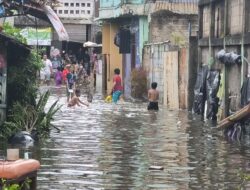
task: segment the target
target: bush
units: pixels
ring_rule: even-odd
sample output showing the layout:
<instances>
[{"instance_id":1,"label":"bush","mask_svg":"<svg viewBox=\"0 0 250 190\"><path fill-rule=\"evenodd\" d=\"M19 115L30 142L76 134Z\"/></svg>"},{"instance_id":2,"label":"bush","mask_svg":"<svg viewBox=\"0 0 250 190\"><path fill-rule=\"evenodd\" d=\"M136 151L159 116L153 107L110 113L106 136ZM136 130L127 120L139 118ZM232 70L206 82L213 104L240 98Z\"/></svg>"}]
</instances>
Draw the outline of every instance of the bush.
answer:
<instances>
[{"instance_id":1,"label":"bush","mask_svg":"<svg viewBox=\"0 0 250 190\"><path fill-rule=\"evenodd\" d=\"M41 95L39 100L38 101L35 106L27 104L28 105L23 105L18 102L16 102L13 106L11 113L9 116L9 121L5 121L2 131L0 127L0 136L7 138L21 131L26 131L31 134L33 132L35 132L38 138L40 138L47 137L51 129L51 128L55 128L59 130L50 122L54 120L54 116L57 111L61 108L61 106L57 106L58 100L54 102L48 110L49 111L45 112L45 107L48 101L48 100L50 93L48 90L47 92Z\"/></svg>"},{"instance_id":2,"label":"bush","mask_svg":"<svg viewBox=\"0 0 250 190\"><path fill-rule=\"evenodd\" d=\"M147 94L147 73L141 66L140 68L136 68L132 70L131 75L131 93L132 97L136 98L140 98L140 99Z\"/></svg>"}]
</instances>

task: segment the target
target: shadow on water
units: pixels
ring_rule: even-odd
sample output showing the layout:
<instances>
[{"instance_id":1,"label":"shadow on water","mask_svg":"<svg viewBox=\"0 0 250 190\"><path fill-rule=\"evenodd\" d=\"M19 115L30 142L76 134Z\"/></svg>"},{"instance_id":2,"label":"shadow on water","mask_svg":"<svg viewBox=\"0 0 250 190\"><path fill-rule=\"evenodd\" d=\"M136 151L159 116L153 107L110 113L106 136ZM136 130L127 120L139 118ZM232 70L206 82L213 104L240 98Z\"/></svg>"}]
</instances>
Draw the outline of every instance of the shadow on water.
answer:
<instances>
[{"instance_id":1,"label":"shadow on water","mask_svg":"<svg viewBox=\"0 0 250 190\"><path fill-rule=\"evenodd\" d=\"M184 111L172 111L162 107L159 112L147 112L145 103L141 104L126 102L116 105L104 103L102 95L96 94L92 103L89 108L81 107L70 109L66 106L65 90L52 88L51 103L59 98L63 107L56 115L54 124L61 129L60 133L52 131L50 137L30 150L33 158L40 160L41 168L38 173L38 190L67 189L87 190L91 189L120 190L148 190L155 189L159 190L210 189L237 189L241 181L237 176L238 169L242 168L247 172L249 171L250 141L234 142L228 142L218 135L215 129ZM149 170L150 166L162 166L164 170ZM7 145L1 145L1 154Z\"/></svg>"}]
</instances>

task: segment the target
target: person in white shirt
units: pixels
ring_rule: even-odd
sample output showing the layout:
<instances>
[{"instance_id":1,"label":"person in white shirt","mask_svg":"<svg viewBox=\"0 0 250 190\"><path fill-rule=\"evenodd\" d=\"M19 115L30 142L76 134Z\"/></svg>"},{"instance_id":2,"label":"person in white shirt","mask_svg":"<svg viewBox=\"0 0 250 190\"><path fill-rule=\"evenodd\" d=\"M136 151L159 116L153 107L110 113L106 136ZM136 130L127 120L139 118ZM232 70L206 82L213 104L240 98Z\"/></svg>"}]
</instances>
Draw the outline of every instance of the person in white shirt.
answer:
<instances>
[{"instance_id":1,"label":"person in white shirt","mask_svg":"<svg viewBox=\"0 0 250 190\"><path fill-rule=\"evenodd\" d=\"M41 80L45 82L48 86L50 82L50 77L52 73L52 64L50 60L48 59L46 54L44 54L43 57L43 61L44 67L41 69L40 74Z\"/></svg>"}]
</instances>

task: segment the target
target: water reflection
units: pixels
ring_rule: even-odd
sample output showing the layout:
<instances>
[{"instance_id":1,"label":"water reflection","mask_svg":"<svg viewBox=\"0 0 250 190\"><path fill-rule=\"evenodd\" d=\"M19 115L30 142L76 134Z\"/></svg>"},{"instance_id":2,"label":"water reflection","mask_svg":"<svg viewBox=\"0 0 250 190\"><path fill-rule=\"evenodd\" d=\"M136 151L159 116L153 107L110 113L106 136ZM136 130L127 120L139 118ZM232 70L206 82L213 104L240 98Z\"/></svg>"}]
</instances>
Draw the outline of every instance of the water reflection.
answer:
<instances>
[{"instance_id":1,"label":"water reflection","mask_svg":"<svg viewBox=\"0 0 250 190\"><path fill-rule=\"evenodd\" d=\"M163 108L158 112L147 112L146 104L128 103L123 103L116 105L104 103L101 95L96 94L93 102L89 108L84 107L69 109L64 105L61 111L57 113L54 124L61 129L60 133L52 131L50 138L42 142L33 149L29 150L35 158L40 160L42 165L38 175L38 190L59 189L86 189L125 190L129 189L136 190L150 190L155 189L159 190L212 189L236 189L241 182L237 175L238 169L242 168L247 172L249 168L250 145L248 141L229 143L219 136L216 130L207 124L200 121L185 111L173 111ZM52 89L53 95L50 99L50 103L59 98L61 104L65 104L64 89ZM149 166L162 166L165 170L150 170ZM2 145L0 150L4 150Z\"/></svg>"}]
</instances>

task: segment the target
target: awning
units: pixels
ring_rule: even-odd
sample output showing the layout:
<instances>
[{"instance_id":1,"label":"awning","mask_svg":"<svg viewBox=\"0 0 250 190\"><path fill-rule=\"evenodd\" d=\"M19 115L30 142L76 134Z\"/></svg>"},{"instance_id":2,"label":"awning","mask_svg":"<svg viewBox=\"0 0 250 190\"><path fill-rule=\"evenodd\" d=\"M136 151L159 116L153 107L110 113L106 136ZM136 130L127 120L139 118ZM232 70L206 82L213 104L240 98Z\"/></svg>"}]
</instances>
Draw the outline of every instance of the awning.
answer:
<instances>
[{"instance_id":1,"label":"awning","mask_svg":"<svg viewBox=\"0 0 250 190\"><path fill-rule=\"evenodd\" d=\"M57 15L52 9L50 6L44 5L46 6L43 6L44 11L45 13L48 17L50 21L57 33L59 37L59 40L62 41L69 41L69 37L67 32L64 27L61 21Z\"/></svg>"},{"instance_id":2,"label":"awning","mask_svg":"<svg viewBox=\"0 0 250 190\"><path fill-rule=\"evenodd\" d=\"M69 39L69 37L61 21L57 15L52 9L50 6L44 5L40 5L39 3L31 2L30 3L26 3L22 4L22 9L23 7L24 11L22 14L29 14L35 17L42 19L51 23L53 27L56 31L59 37L59 40L64 41L68 41ZM19 3L14 1L15 2L10 3L8 2L4 2L5 6L10 9L18 10L20 9L20 5Z\"/></svg>"}]
</instances>

